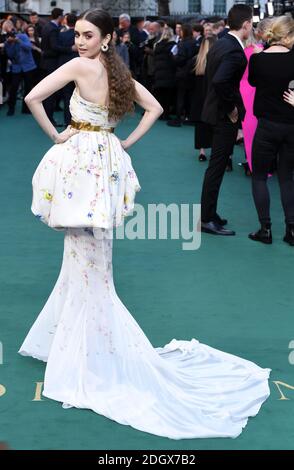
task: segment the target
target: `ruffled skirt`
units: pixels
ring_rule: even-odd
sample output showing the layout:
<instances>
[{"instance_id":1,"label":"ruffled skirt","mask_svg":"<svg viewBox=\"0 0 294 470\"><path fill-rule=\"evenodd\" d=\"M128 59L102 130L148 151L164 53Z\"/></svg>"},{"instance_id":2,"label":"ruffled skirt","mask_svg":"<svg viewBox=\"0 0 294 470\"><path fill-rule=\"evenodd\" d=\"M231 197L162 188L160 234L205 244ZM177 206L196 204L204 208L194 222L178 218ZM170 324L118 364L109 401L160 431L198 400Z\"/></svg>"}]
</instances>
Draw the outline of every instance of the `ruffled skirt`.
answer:
<instances>
[{"instance_id":1,"label":"ruffled skirt","mask_svg":"<svg viewBox=\"0 0 294 470\"><path fill-rule=\"evenodd\" d=\"M113 134L105 131L101 132L87 132L81 131L62 144L57 144L50 148L41 161L33 176L33 192L32 211L41 221L54 228L79 227L97 227L109 229L121 225L125 216L129 215L133 211L136 192L141 189L129 155L123 149L118 138Z\"/></svg>"}]
</instances>

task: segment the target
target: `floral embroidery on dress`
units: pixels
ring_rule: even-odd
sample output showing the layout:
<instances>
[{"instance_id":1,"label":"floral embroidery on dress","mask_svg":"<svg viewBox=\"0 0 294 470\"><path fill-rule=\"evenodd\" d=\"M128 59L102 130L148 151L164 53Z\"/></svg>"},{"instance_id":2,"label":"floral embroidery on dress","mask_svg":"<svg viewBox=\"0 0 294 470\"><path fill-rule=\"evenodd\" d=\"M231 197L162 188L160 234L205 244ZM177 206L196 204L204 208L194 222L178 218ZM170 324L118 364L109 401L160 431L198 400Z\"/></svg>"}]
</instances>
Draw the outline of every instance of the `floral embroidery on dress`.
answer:
<instances>
[{"instance_id":1,"label":"floral embroidery on dress","mask_svg":"<svg viewBox=\"0 0 294 470\"><path fill-rule=\"evenodd\" d=\"M44 199L45 199L51 202L53 198L53 196L48 190L42 189L44 190L40 190L43 191L43 195Z\"/></svg>"},{"instance_id":2,"label":"floral embroidery on dress","mask_svg":"<svg viewBox=\"0 0 294 470\"><path fill-rule=\"evenodd\" d=\"M129 169L128 174L130 178L135 178L136 176L134 170L130 170Z\"/></svg>"},{"instance_id":3,"label":"floral embroidery on dress","mask_svg":"<svg viewBox=\"0 0 294 470\"><path fill-rule=\"evenodd\" d=\"M119 140L114 133L86 131L81 131L75 134L65 143L51 147L40 163L33 177L33 196L32 211L41 221L55 228L78 227L98 227L107 229L117 227L123 223L124 217L131 213L134 207L135 193L141 189L129 155L123 149ZM70 108L72 118L76 121L88 122L94 125L105 127L115 127L117 123L108 119L108 108L88 102L80 97L76 91L71 97Z\"/></svg>"},{"instance_id":4,"label":"floral embroidery on dress","mask_svg":"<svg viewBox=\"0 0 294 470\"><path fill-rule=\"evenodd\" d=\"M114 171L110 176L110 180L114 182L118 182L119 180L119 175L117 171Z\"/></svg>"}]
</instances>

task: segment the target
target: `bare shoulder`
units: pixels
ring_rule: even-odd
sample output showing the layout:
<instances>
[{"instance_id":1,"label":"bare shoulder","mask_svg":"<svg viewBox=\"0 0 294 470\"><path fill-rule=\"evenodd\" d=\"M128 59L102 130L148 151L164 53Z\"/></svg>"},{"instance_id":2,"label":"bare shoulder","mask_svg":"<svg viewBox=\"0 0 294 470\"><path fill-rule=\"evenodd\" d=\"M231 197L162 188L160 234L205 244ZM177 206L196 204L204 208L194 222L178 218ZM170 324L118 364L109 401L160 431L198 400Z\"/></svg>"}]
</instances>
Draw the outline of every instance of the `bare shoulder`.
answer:
<instances>
[{"instance_id":1,"label":"bare shoulder","mask_svg":"<svg viewBox=\"0 0 294 470\"><path fill-rule=\"evenodd\" d=\"M62 67L66 66L66 67L71 69L77 72L84 73L82 72L87 72L93 68L93 60L87 58L77 57L76 57L65 63Z\"/></svg>"},{"instance_id":2,"label":"bare shoulder","mask_svg":"<svg viewBox=\"0 0 294 470\"><path fill-rule=\"evenodd\" d=\"M60 66L57 70L61 73L65 73L73 75L73 77L77 77L82 67L81 58L77 57L68 61L64 64Z\"/></svg>"},{"instance_id":3,"label":"bare shoulder","mask_svg":"<svg viewBox=\"0 0 294 470\"><path fill-rule=\"evenodd\" d=\"M74 67L76 67L80 74L84 75L92 72L93 71L97 74L102 73L104 69L104 67L100 61L99 60L91 59L84 57L78 57L71 60L71 62L73 62Z\"/></svg>"},{"instance_id":4,"label":"bare shoulder","mask_svg":"<svg viewBox=\"0 0 294 470\"><path fill-rule=\"evenodd\" d=\"M83 69L88 67L88 61L89 59L84 58L80 57L76 57L76 58L71 59L68 63L71 67L77 70L82 71Z\"/></svg>"}]
</instances>

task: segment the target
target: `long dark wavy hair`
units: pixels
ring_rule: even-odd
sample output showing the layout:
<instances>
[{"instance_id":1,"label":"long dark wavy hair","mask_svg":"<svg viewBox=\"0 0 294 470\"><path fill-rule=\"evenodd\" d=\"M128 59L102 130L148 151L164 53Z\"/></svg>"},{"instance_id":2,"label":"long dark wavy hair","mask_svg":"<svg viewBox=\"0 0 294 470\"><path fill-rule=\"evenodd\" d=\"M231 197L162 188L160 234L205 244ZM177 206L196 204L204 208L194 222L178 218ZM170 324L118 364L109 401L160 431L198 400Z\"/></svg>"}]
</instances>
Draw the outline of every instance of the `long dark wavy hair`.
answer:
<instances>
[{"instance_id":1,"label":"long dark wavy hair","mask_svg":"<svg viewBox=\"0 0 294 470\"><path fill-rule=\"evenodd\" d=\"M108 44L108 50L104 53L101 49L101 58L106 68L108 76L109 96L109 117L116 120L121 119L125 114L133 112L134 108L135 90L135 85L129 70L118 55L111 40ZM80 15L78 19L83 19L90 22L100 30L102 39L108 34L112 37L114 29L114 25L111 16L105 11L98 9L89 9Z\"/></svg>"}]
</instances>

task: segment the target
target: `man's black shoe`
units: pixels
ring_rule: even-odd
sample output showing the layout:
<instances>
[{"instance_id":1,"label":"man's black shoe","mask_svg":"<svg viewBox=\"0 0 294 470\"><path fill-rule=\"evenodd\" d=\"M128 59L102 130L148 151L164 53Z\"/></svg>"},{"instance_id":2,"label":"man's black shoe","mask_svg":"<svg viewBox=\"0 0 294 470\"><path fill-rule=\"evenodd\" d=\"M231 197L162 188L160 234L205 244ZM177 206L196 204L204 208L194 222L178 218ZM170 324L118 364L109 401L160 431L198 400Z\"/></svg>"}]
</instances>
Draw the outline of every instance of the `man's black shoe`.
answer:
<instances>
[{"instance_id":1,"label":"man's black shoe","mask_svg":"<svg viewBox=\"0 0 294 470\"><path fill-rule=\"evenodd\" d=\"M212 221L210 222L206 222L208 223L201 222L201 231L207 233L215 235L229 236L233 236L235 235L235 231L225 229L219 224L216 222Z\"/></svg>"},{"instance_id":2,"label":"man's black shoe","mask_svg":"<svg viewBox=\"0 0 294 470\"><path fill-rule=\"evenodd\" d=\"M224 226L228 223L228 220L226 219L222 219L217 213L214 219L214 221L218 223L219 225Z\"/></svg>"}]
</instances>

